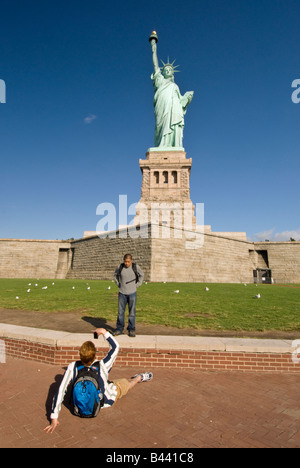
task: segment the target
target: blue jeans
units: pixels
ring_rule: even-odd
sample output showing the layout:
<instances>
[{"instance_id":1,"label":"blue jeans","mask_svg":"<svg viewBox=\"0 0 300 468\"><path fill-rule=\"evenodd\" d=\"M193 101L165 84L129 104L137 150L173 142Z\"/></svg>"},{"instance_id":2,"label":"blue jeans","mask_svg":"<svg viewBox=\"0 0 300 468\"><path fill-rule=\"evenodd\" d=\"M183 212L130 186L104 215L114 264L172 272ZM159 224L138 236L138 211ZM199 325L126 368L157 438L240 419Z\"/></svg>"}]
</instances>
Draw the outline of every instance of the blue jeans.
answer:
<instances>
[{"instance_id":1,"label":"blue jeans","mask_svg":"<svg viewBox=\"0 0 300 468\"><path fill-rule=\"evenodd\" d=\"M118 301L118 311L117 326L117 330L123 332L125 324L125 313L126 305L128 304L129 311L128 324L127 331L135 331L135 320L136 310L137 292L129 295L125 295L119 292Z\"/></svg>"}]
</instances>

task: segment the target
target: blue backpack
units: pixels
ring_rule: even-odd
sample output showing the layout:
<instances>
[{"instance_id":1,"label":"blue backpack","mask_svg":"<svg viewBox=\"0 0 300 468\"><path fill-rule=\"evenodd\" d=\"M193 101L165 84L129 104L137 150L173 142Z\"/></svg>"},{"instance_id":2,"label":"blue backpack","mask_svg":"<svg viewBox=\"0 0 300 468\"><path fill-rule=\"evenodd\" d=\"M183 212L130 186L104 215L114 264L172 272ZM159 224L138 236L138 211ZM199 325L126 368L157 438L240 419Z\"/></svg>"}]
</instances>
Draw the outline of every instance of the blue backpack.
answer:
<instances>
[{"instance_id":1,"label":"blue backpack","mask_svg":"<svg viewBox=\"0 0 300 468\"><path fill-rule=\"evenodd\" d=\"M96 417L100 409L104 403L104 397L100 387L100 383L99 379L100 375L100 363L97 362L90 367L86 367L78 360L75 365L75 369L77 369L77 375L73 384L73 388L72 395L74 407L74 414L83 418L91 418Z\"/></svg>"}]
</instances>

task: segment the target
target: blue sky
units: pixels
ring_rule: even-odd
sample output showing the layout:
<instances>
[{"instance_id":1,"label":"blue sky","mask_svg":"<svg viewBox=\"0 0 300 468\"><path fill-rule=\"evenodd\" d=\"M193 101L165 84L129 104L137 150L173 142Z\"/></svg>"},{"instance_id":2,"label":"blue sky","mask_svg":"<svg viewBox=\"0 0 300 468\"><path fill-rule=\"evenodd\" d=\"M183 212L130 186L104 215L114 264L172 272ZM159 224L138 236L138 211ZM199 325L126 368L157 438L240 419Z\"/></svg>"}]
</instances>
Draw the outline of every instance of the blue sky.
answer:
<instances>
[{"instance_id":1,"label":"blue sky","mask_svg":"<svg viewBox=\"0 0 300 468\"><path fill-rule=\"evenodd\" d=\"M292 102L292 81L300 78L300 0L159 0L114 0L110 2L99 0L0 0L0 78L6 83L6 103L0 104L0 147L1 167L0 202L0 238L55 239L80 238L85 230L95 230L100 217L95 214L98 204L108 202L118 205L118 194L127 194L129 205L139 200L141 192L141 174L138 161L154 143L154 126L151 48L147 39L154 28L159 34L158 57L165 61L169 57L180 65L180 72L174 76L182 94L191 89L196 93L185 118L184 146L188 156L194 160L190 179L192 202L205 204L205 224L210 224L213 231L246 231L250 239L300 239L299 177L300 105Z\"/></svg>"}]
</instances>

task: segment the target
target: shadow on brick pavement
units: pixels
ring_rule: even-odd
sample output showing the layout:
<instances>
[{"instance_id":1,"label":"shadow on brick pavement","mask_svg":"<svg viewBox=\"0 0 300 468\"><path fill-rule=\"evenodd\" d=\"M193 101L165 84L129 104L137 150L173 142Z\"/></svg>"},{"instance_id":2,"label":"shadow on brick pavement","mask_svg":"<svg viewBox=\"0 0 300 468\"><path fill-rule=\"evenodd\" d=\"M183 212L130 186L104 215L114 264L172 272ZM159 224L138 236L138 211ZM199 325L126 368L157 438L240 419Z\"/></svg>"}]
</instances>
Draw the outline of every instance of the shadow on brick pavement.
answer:
<instances>
[{"instance_id":1,"label":"shadow on brick pavement","mask_svg":"<svg viewBox=\"0 0 300 468\"><path fill-rule=\"evenodd\" d=\"M300 414L299 399L300 375L203 372L189 370L153 369L154 377L152 382L139 384L112 408L102 410L97 418L89 420L77 418L71 414L67 406L63 406L60 416L60 424L55 433L47 435L43 430L48 423L47 417L54 392L63 376L64 368L31 361L9 358L6 363L0 364L1 379L0 386L0 448L19 448L148 448L157 449L161 448L236 447L300 447L300 430L299 426ZM112 368L110 378L130 377L137 371L148 369Z\"/></svg>"}]
</instances>

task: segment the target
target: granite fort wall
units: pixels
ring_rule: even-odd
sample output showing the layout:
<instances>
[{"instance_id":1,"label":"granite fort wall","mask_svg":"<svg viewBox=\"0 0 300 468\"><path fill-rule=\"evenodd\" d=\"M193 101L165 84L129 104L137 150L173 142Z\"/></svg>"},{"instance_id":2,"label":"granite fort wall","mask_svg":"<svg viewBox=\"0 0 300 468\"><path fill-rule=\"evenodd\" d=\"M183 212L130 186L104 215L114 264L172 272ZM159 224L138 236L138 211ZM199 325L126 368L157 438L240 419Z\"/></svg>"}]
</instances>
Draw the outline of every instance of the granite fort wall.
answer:
<instances>
[{"instance_id":1,"label":"granite fort wall","mask_svg":"<svg viewBox=\"0 0 300 468\"><path fill-rule=\"evenodd\" d=\"M151 261L151 239L139 237L134 239L128 235L125 238L124 231L120 237L118 231L115 238L104 236L100 237L96 236L82 239L72 242L72 254L73 254L71 267L67 276L69 278L97 279L104 280L113 279L113 274L118 265L123 261L123 258L126 253L131 253L133 257L133 261L140 265L144 273L146 281L149 281Z\"/></svg>"},{"instance_id":2,"label":"granite fort wall","mask_svg":"<svg viewBox=\"0 0 300 468\"><path fill-rule=\"evenodd\" d=\"M0 239L0 277L5 278L65 278L68 269L70 260L70 242L47 240L29 240L7 239Z\"/></svg>"},{"instance_id":3,"label":"granite fort wall","mask_svg":"<svg viewBox=\"0 0 300 468\"><path fill-rule=\"evenodd\" d=\"M277 283L300 283L300 242L296 241L289 242L255 242L254 247L256 251L263 250L267 251L268 261L269 267L272 271L272 276Z\"/></svg>"},{"instance_id":4,"label":"granite fort wall","mask_svg":"<svg viewBox=\"0 0 300 468\"><path fill-rule=\"evenodd\" d=\"M147 238L141 236L134 239L129 236L120 237L118 231L115 238L94 236L72 242L73 261L68 274L68 278L111 279L116 266L127 252L132 253L134 259L141 267L145 274L145 280L157 282L163 281L186 282L253 282L253 265L250 259L249 250L254 248L250 242L205 233L199 248L187 248L187 245L195 247L195 240L186 238L183 232L181 238L177 238L179 231L174 235L174 228L169 229L169 238L164 238L168 234L165 228L160 231L156 231L156 237L152 236L151 227L147 226Z\"/></svg>"},{"instance_id":5,"label":"granite fort wall","mask_svg":"<svg viewBox=\"0 0 300 468\"><path fill-rule=\"evenodd\" d=\"M255 243L242 238L232 237L219 233L206 232L199 234L197 240L187 238L184 232L168 228L161 227L152 236L151 226L146 226L147 234L145 239L141 236L134 239L128 235L120 238L118 231L115 238L95 236L72 242L73 260L68 276L73 278L110 279L116 266L127 252L131 252L136 262L140 264L145 273L145 280L156 282L166 281L183 282L217 282L230 283L253 282L253 271L259 268L271 268L274 282L300 283L300 242L273 242Z\"/></svg>"},{"instance_id":6,"label":"granite fort wall","mask_svg":"<svg viewBox=\"0 0 300 468\"><path fill-rule=\"evenodd\" d=\"M115 268L122 260L125 253L131 253L144 272L146 281L207 282L226 282L230 283L253 282L253 270L260 268L269 268L272 272L272 277L275 283L300 283L300 242L254 242L209 232L204 232L199 248L187 248L188 244L195 247L195 239L188 240L183 233L178 239L171 227L169 238L151 236L150 226L146 226L144 233L137 233L136 238L124 231L117 231L115 237L103 236L93 236L70 242L47 240L28 240L0 239L0 278L55 278L112 279Z\"/></svg>"},{"instance_id":7,"label":"granite fort wall","mask_svg":"<svg viewBox=\"0 0 300 468\"><path fill-rule=\"evenodd\" d=\"M198 245L196 239L188 239L183 235L181 239L174 238L166 239L152 239L152 248L151 281L157 281L208 282L226 282L230 283L247 282L253 282L253 266L250 260L249 251L251 249L252 243L245 241L237 240L211 234L204 233L201 240L200 234ZM194 248L187 248L189 246Z\"/></svg>"}]
</instances>

